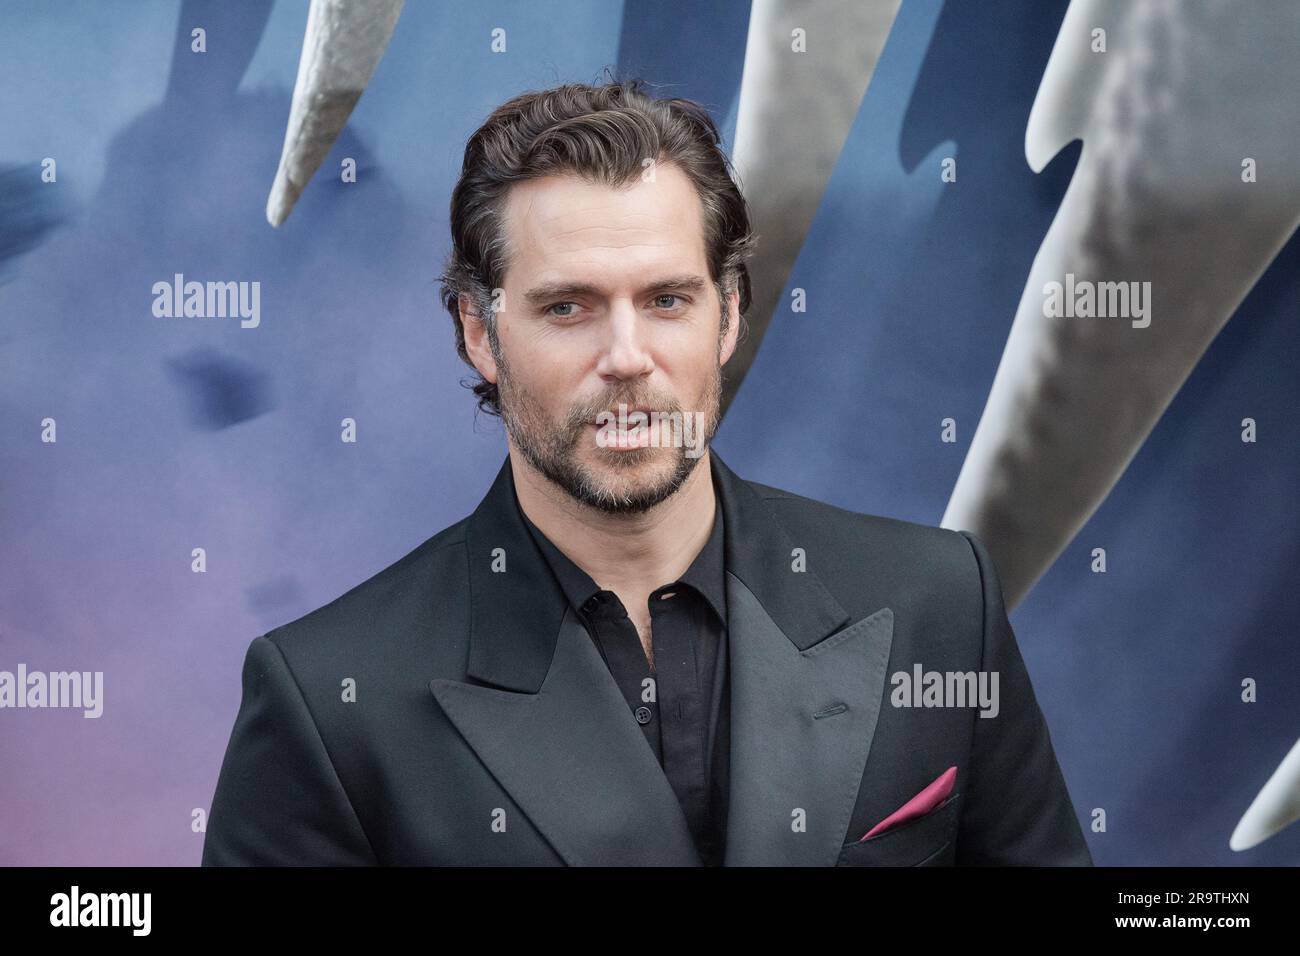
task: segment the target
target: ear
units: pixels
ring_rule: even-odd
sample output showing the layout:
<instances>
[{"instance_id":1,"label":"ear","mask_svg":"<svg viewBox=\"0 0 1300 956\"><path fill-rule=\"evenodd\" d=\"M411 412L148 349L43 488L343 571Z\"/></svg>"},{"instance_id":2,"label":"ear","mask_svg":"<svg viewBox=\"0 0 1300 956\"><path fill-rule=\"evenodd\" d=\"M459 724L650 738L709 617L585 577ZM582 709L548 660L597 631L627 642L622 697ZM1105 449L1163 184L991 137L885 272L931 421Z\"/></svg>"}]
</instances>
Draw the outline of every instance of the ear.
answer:
<instances>
[{"instance_id":1,"label":"ear","mask_svg":"<svg viewBox=\"0 0 1300 956\"><path fill-rule=\"evenodd\" d=\"M462 293L458 299L458 311L463 327L466 351L473 365L488 382L497 384L497 369L490 346L485 323L475 308L471 299L467 294Z\"/></svg>"},{"instance_id":2,"label":"ear","mask_svg":"<svg viewBox=\"0 0 1300 956\"><path fill-rule=\"evenodd\" d=\"M736 285L727 296L726 302L729 315L728 330L724 338L720 352L720 365L726 365L735 350L738 339L740 320L739 304L740 296L738 285Z\"/></svg>"}]
</instances>

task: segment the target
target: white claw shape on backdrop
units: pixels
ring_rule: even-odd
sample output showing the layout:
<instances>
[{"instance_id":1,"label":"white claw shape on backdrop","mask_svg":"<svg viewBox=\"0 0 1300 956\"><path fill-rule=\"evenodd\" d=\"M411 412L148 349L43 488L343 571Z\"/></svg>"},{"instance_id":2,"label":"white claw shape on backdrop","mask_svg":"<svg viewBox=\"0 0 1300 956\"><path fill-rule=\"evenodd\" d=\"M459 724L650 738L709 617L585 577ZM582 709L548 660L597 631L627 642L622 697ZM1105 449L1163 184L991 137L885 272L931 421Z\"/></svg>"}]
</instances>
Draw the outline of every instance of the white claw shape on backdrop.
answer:
<instances>
[{"instance_id":1,"label":"white claw shape on backdrop","mask_svg":"<svg viewBox=\"0 0 1300 956\"><path fill-rule=\"evenodd\" d=\"M272 226L279 226L288 217L300 195L337 139L386 49L405 0L311 0L303 48L299 64L281 158L267 204L266 216Z\"/></svg>"}]
</instances>

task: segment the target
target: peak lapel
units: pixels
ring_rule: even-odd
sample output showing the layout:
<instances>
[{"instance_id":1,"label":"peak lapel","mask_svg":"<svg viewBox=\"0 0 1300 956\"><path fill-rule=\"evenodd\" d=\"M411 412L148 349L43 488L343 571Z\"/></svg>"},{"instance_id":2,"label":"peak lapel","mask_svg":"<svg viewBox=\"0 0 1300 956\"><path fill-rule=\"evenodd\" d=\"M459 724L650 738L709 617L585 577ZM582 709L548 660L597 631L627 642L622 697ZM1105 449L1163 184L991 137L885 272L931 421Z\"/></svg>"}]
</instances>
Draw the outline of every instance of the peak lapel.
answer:
<instances>
[{"instance_id":1,"label":"peak lapel","mask_svg":"<svg viewBox=\"0 0 1300 956\"><path fill-rule=\"evenodd\" d=\"M802 651L780 630L753 593L734 576L728 575L729 641L731 680L730 799L725 866L833 866L845 840L879 715L892 639L893 612L886 607Z\"/></svg>"},{"instance_id":2,"label":"peak lapel","mask_svg":"<svg viewBox=\"0 0 1300 956\"><path fill-rule=\"evenodd\" d=\"M654 865L698 866L700 861L679 802L607 668L580 622L570 609L563 617L550 670L537 694L521 693L444 679L430 681L434 696L477 755L569 865L605 866Z\"/></svg>"},{"instance_id":3,"label":"peak lapel","mask_svg":"<svg viewBox=\"0 0 1300 956\"><path fill-rule=\"evenodd\" d=\"M486 766L567 863L577 865L699 865L700 861L679 802L599 653L563 597L519 517L508 458L466 532L471 600L468 682L437 678L429 685L437 701ZM726 865L831 865L844 841L879 714L892 638L892 612L886 607L845 628L850 616L812 571L791 570L792 543L770 505L711 451L710 460L725 521L731 714L730 781ZM498 548L507 555L508 574L490 572Z\"/></svg>"},{"instance_id":4,"label":"peak lapel","mask_svg":"<svg viewBox=\"0 0 1300 956\"><path fill-rule=\"evenodd\" d=\"M508 455L493 485L471 518L466 538L470 591L469 652L466 682L437 677L429 684L434 697L485 765L566 862L572 865L699 865L700 861L678 800L599 652L567 601L521 518Z\"/></svg>"},{"instance_id":5,"label":"peak lapel","mask_svg":"<svg viewBox=\"0 0 1300 956\"><path fill-rule=\"evenodd\" d=\"M884 607L850 625L848 613L814 573L819 555L816 541L792 541L773 507L751 484L739 478L712 452L714 475L725 512L729 663L731 686L730 790L725 865L833 865L844 842L878 720L893 635L893 612ZM802 546L808 565L802 571L792 569L795 544Z\"/></svg>"}]
</instances>

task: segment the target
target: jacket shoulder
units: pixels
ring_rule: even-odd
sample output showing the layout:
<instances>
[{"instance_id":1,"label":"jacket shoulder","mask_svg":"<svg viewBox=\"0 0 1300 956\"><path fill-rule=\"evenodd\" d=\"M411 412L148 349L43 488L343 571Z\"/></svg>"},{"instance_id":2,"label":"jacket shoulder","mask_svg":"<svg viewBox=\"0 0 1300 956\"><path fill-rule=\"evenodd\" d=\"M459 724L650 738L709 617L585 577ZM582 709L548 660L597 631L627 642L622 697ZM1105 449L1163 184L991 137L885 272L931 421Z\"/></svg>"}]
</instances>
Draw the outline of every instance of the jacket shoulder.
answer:
<instances>
[{"instance_id":1,"label":"jacket shoulder","mask_svg":"<svg viewBox=\"0 0 1300 956\"><path fill-rule=\"evenodd\" d=\"M466 517L431 537L386 567L367 578L328 603L267 632L264 637L277 645L289 660L302 659L304 650L313 657L327 656L332 647L342 653L356 645L361 638L377 640L400 635L404 625L430 618L436 600L451 601L465 590L438 585L466 575L465 540L470 518Z\"/></svg>"},{"instance_id":2,"label":"jacket shoulder","mask_svg":"<svg viewBox=\"0 0 1300 956\"><path fill-rule=\"evenodd\" d=\"M963 564L970 560L971 548L966 539L967 533L913 521L846 509L783 489L757 482L747 482L769 504L786 524L815 526L827 531L837 528L849 528L852 539L860 540L864 532L878 539L877 543L887 543L934 552L953 552Z\"/></svg>"},{"instance_id":3,"label":"jacket shoulder","mask_svg":"<svg viewBox=\"0 0 1300 956\"><path fill-rule=\"evenodd\" d=\"M926 615L949 614L977 621L982 617L982 574L970 533L871 513L853 511L766 484L749 482L750 487L763 498L794 544L806 548L811 566L848 610L866 614L880 606L928 608Z\"/></svg>"}]
</instances>

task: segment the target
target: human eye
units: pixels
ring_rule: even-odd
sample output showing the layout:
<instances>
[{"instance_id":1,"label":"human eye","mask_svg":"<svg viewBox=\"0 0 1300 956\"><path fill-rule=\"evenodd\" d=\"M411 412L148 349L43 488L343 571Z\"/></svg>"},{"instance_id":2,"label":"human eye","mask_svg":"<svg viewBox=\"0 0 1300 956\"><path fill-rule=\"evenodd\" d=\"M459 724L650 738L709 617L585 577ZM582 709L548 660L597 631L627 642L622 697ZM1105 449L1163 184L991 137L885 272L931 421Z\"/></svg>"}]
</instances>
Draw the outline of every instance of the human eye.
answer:
<instances>
[{"instance_id":1,"label":"human eye","mask_svg":"<svg viewBox=\"0 0 1300 956\"><path fill-rule=\"evenodd\" d=\"M577 303L571 302L559 302L547 307L546 311L547 315L554 318L567 319L576 317ZM573 310L566 312L556 312L552 310L567 308Z\"/></svg>"},{"instance_id":2,"label":"human eye","mask_svg":"<svg viewBox=\"0 0 1300 956\"><path fill-rule=\"evenodd\" d=\"M655 297L654 300L656 307L666 311L675 311L680 309L681 305L660 305L660 300L669 299L674 300L678 303L683 303L682 297L676 294L670 293L663 293Z\"/></svg>"}]
</instances>

